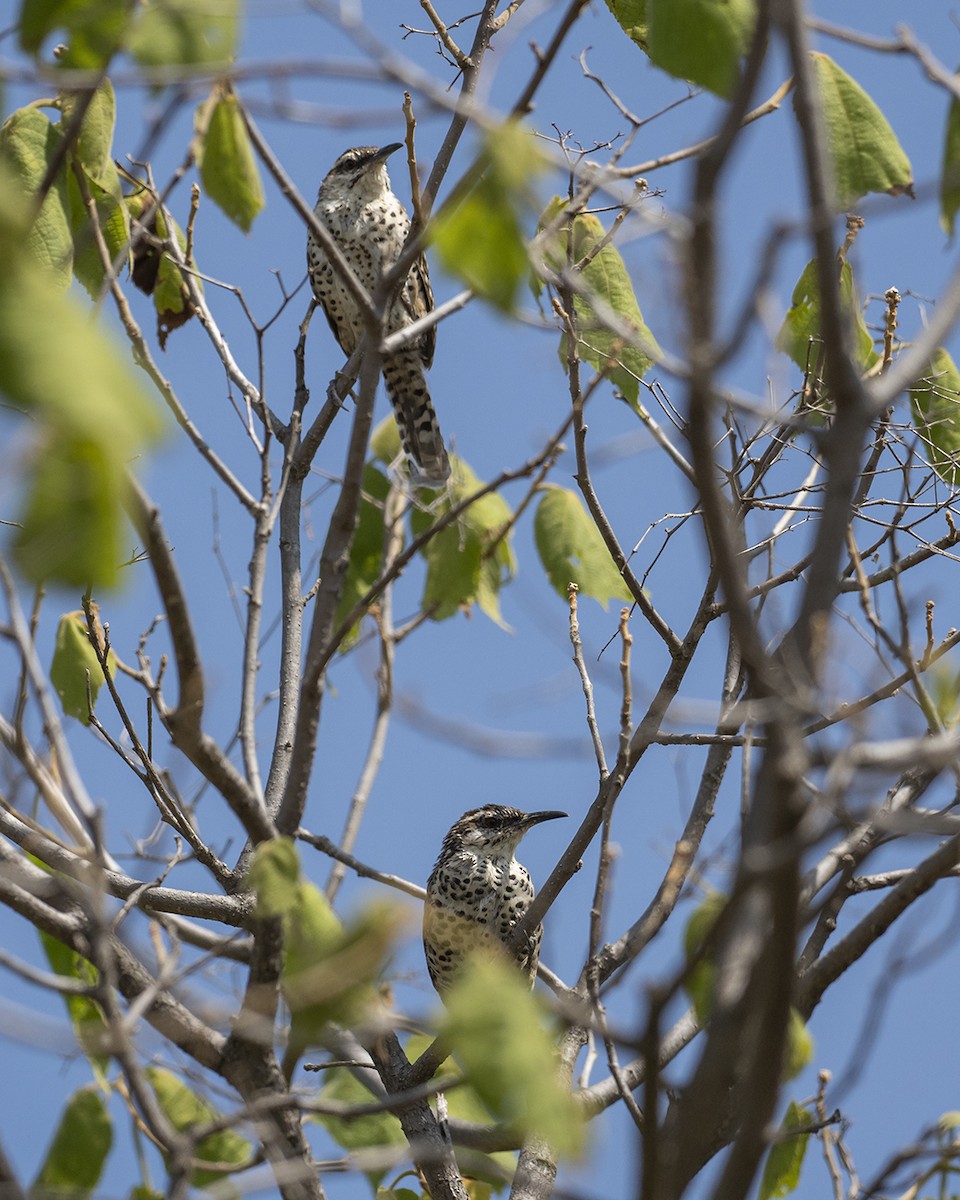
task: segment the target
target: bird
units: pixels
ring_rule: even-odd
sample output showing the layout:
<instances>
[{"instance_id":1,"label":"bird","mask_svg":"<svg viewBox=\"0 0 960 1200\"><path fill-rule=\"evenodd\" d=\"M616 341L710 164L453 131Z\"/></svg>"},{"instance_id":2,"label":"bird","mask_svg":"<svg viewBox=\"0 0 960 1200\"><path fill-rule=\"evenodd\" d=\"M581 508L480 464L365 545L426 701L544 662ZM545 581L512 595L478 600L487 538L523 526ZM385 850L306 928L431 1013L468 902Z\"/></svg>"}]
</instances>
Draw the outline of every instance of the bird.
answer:
<instances>
[{"instance_id":1,"label":"bird","mask_svg":"<svg viewBox=\"0 0 960 1200\"><path fill-rule=\"evenodd\" d=\"M348 149L338 157L320 184L314 215L332 237L366 291L372 295L384 273L396 262L410 232L410 219L403 205L392 190L385 162L403 143L393 143L382 147L364 146ZM437 327L431 326L402 348L382 358L382 373L398 426L402 448L411 466L411 476L415 485L439 488L449 479L451 468L423 372L433 364ZM359 307L311 229L307 241L307 262L312 291L326 316L337 342L348 357L353 353L366 330ZM421 252L391 302L382 327L385 335L397 333L435 309L426 258Z\"/></svg>"},{"instance_id":2,"label":"bird","mask_svg":"<svg viewBox=\"0 0 960 1200\"><path fill-rule=\"evenodd\" d=\"M519 843L531 826L568 815L554 810L527 813L512 807L490 804L466 812L449 830L427 884L423 924L423 941L429 977L443 1000L454 983L465 960L470 953L507 942L512 931L529 909L536 893L527 870L514 856ZM513 953L516 966L533 987L543 930L540 924L529 932Z\"/></svg>"}]
</instances>

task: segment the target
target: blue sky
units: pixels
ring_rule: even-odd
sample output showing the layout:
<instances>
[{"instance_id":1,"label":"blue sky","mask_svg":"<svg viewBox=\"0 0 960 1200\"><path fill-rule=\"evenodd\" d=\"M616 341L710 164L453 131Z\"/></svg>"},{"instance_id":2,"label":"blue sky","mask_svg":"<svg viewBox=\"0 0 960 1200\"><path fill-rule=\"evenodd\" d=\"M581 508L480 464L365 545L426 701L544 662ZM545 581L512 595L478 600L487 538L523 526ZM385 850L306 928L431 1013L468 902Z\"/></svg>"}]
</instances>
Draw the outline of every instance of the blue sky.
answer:
<instances>
[{"instance_id":1,"label":"blue sky","mask_svg":"<svg viewBox=\"0 0 960 1200\"><path fill-rule=\"evenodd\" d=\"M420 629L397 653L397 711L356 854L367 862L422 883L447 829L463 810L490 801L582 813L594 798L597 780L569 647L566 606L549 587L535 557L529 514L517 530L518 576L501 597L507 632L476 612ZM510 322L476 301L441 327L430 385L446 437L484 480L534 454L563 419L568 401L554 330L540 329L532 297L522 297L523 322ZM918 330L957 257L938 226L936 200L946 102L909 56L879 55L825 37L819 41L879 102L913 163L918 199L873 197L861 207L867 222L853 256L862 295L900 288L902 335ZM955 951L949 946L908 972L893 990L862 1068L837 1100L852 1122L848 1139L863 1179L946 1109L957 1107L955 1054L945 1051L944 1011L960 980ZM241 628L235 617L249 555L249 526L170 422L168 437L140 473L161 508L190 596L210 679L209 732L225 740L236 725ZM401 86L294 73L280 83L247 82L237 89L298 187L312 203L320 177L345 147L402 138ZM626 124L580 67L579 54L638 115L649 116L687 95L687 85L660 74L620 32L603 4L595 3L573 30L538 96L528 124L549 139L558 128L586 146L616 138ZM61 1061L70 1033L53 998L7 975L0 1060L11 1086L0 1094L2 1139L24 1181L32 1180L66 1091L86 1081L85 1064ZM744 135L722 197L721 317L737 312L770 224L799 218L805 205L790 101ZM703 764L704 750L668 746L649 752L619 802L613 833L623 853L615 866L607 929L613 938L645 907L665 868ZM663 514L688 512L691 496L628 411L606 388L590 408L590 445L597 454L596 483L623 545L640 545L636 562L645 572L663 541ZM790 1094L810 1096L818 1067L844 1078L883 976L957 922L955 884L941 886L830 993L812 1021L816 1058ZM265 322L278 307L277 271L290 289L304 277L304 226L268 179L266 208L245 236L204 200L197 227L197 258L205 274L240 286L257 321ZM337 837L364 757L373 714L376 648L369 643L333 665L305 825ZM690 164L650 174L652 221L625 227L621 248L647 322L664 348L682 355L675 236L689 196ZM197 322L173 334L161 365L208 438L242 478L255 487L259 466L229 401L224 376ZM303 3L248 5L243 61L365 60L360 50ZM724 382L761 402L786 403L798 373L770 342L810 248L797 237L786 242L768 299L769 318L726 369ZM532 67L531 41L547 42L559 7L529 0L487 59L479 99L494 112L506 112ZM76 728L71 740L117 837L146 837L155 821L129 774ZM687 521L652 570L646 586L674 627L682 630L696 600L706 554L698 527ZM619 1115L598 1122L591 1158L566 1178L578 1192L595 1197L633 1195L636 1164L628 1123ZM584 953L595 862L589 857L548 918L543 958L567 980L575 976ZM584 600L579 614L608 751L614 748L619 698L614 651L596 659L616 628L616 610ZM700 95L645 126L627 159L638 162L695 142L712 131L720 105ZM368 29L445 86L453 77L426 37L401 37L400 22L424 27L420 5L406 0L365 9ZM296 329L307 302L302 290L264 338L264 393L281 416L290 409ZM148 569L139 565L120 594L102 600L118 653L132 660L137 637L159 608ZM677 728L710 728L722 663L721 631L713 630L683 690ZM619 988L613 1010L621 1023L639 1019L646 985L678 960L678 933L689 905ZM305 521L317 548L335 495L323 476L341 469L348 423L340 419L318 457ZM130 87L120 91L116 154L136 154L165 100ZM436 1009L413 931L395 960L397 1005L424 1017ZM708 879L723 888L738 811L734 771L706 847ZM960 56L957 25L944 8L914 5L908 17L918 36L951 66ZM151 155L157 180L166 180L184 154L200 89L165 125ZM256 376L255 342L235 297L208 286L212 306L243 369ZM837 1L821 7L824 18L889 37L904 6ZM637 618L633 687L639 713L666 664L661 646ZM321 319L311 327L307 369L315 406L342 357ZM875 668L855 638L840 648L825 688L837 700ZM565 844L564 822L534 830L522 856L536 879L543 879ZM939 600L943 626L954 623L955 565L946 563L913 595L919 623L925 599ZM240 830L211 794L197 811L228 860L240 849ZM429 166L448 120L416 96L420 161ZM128 1137L120 1127L103 1194L122 1195L134 1180ZM0 941L13 952L35 959L31 929L0 911ZM812 1146L798 1197L822 1196L828 1180ZM422 578L413 568L395 590L397 616L415 611ZM887 735L919 731L918 719L902 704L883 718ZM775 47L758 99L772 93L784 77L783 55ZM272 692L277 636L263 646L262 691ZM332 1177L330 1196L366 1196L366 1183ZM455 156L446 191L471 164L469 133ZM40 92L9 85L3 97L7 112ZM190 175L170 199L174 214L185 223ZM370 884L348 879L343 895L347 907L371 892ZM433 267L438 303L461 288ZM171 771L188 796L197 783L170 753ZM572 488L573 456L568 450L552 479ZM258 728L268 755L275 710L267 704ZM52 594L47 617L77 606L77 597ZM566 186L560 174L541 182L542 201ZM394 188L406 199L408 184L400 161L393 168ZM322 885L329 865L316 857L307 870ZM663 375L664 388L682 406L682 387ZM136 315L149 328L150 305L137 296ZM275 577L267 601L267 626L277 610ZM295 119L269 111L275 100L291 106ZM0 44L3 63L15 53L10 39ZM515 484L504 493L515 505L524 489ZM182 886L203 878L185 867ZM684 1059L667 1076L682 1079Z\"/></svg>"}]
</instances>

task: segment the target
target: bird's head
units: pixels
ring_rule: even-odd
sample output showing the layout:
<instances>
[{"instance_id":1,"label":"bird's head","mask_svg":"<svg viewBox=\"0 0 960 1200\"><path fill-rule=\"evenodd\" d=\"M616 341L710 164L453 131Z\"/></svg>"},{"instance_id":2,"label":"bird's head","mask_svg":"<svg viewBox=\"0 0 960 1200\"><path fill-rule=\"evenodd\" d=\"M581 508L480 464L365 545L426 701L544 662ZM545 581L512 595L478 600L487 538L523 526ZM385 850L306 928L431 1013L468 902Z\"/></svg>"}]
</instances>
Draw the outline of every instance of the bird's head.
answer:
<instances>
[{"instance_id":1,"label":"bird's head","mask_svg":"<svg viewBox=\"0 0 960 1200\"><path fill-rule=\"evenodd\" d=\"M393 143L382 147L368 146L351 148L340 155L328 172L321 185L321 191L332 191L374 196L390 190L390 181L386 169L386 159L402 147L403 143Z\"/></svg>"},{"instance_id":2,"label":"bird's head","mask_svg":"<svg viewBox=\"0 0 960 1200\"><path fill-rule=\"evenodd\" d=\"M469 850L478 854L511 857L523 836L531 827L542 822L568 816L563 812L552 810L527 813L512 807L497 805L487 805L467 812L452 826L445 840L444 848Z\"/></svg>"}]
</instances>

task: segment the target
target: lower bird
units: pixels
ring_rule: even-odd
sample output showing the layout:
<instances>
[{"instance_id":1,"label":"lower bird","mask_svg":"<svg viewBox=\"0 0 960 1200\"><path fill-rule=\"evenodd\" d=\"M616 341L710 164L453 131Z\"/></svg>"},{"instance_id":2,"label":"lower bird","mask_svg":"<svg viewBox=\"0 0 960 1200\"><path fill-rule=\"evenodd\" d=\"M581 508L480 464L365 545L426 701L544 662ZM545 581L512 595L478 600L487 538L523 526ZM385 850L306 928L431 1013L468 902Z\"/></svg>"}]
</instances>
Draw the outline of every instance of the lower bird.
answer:
<instances>
[{"instance_id":1,"label":"lower bird","mask_svg":"<svg viewBox=\"0 0 960 1200\"><path fill-rule=\"evenodd\" d=\"M328 232L368 294L373 294L382 277L398 259L411 229L406 208L392 191L385 162L403 143L394 143L381 148L370 146L351 148L340 155L321 183L314 212L318 221ZM398 426L402 448L409 459L414 484L440 488L450 476L450 465L423 372L432 365L437 329L433 324L396 352L383 356L382 373ZM313 293L323 309L339 345L349 357L358 346L366 328L359 305L311 230L307 242L308 270ZM384 336L398 333L435 309L426 258L420 253L390 305L383 324Z\"/></svg>"},{"instance_id":2,"label":"lower bird","mask_svg":"<svg viewBox=\"0 0 960 1200\"><path fill-rule=\"evenodd\" d=\"M525 813L517 809L499 805L489 805L466 812L448 831L427 885L423 925L423 940L430 979L442 999L454 982L468 954L508 940L514 928L526 914L536 894L528 872L514 856L520 840L531 826L568 815L554 810ZM536 973L542 936L542 924L529 931L514 953L514 962L532 986Z\"/></svg>"}]
</instances>

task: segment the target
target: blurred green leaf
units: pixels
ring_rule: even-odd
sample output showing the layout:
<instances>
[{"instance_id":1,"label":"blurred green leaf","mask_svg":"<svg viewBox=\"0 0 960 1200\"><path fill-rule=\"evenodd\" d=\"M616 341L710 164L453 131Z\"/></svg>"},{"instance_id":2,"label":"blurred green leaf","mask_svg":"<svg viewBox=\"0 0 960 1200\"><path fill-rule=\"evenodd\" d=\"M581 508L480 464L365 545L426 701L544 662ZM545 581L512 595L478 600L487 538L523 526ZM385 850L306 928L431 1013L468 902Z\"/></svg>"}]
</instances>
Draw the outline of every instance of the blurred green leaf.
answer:
<instances>
[{"instance_id":1,"label":"blurred green leaf","mask_svg":"<svg viewBox=\"0 0 960 1200\"><path fill-rule=\"evenodd\" d=\"M372 984L378 978L405 918L403 909L394 903L370 903L345 927L320 891L301 877L298 852L290 838L280 838L259 845L253 855L247 880L257 895L257 914L263 917L282 917L284 934L284 961L281 982L292 1015L287 1054L298 1055L306 1046L317 1044L330 1020L354 1025L371 1015L378 1000Z\"/></svg>"},{"instance_id":2,"label":"blurred green leaf","mask_svg":"<svg viewBox=\"0 0 960 1200\"><path fill-rule=\"evenodd\" d=\"M0 162L4 163L24 198L32 199L38 192L48 168L58 151L62 134L38 108L23 108L13 113L0 128ZM65 291L72 279L73 244L65 173L61 167L37 214L33 217L25 231L24 244L37 263L48 269L49 285ZM56 328L55 323L47 322L47 329ZM47 336L44 341L48 344L56 339Z\"/></svg>"},{"instance_id":3,"label":"blurred green leaf","mask_svg":"<svg viewBox=\"0 0 960 1200\"><path fill-rule=\"evenodd\" d=\"M88 677L90 701L95 706L99 691L104 681L103 672L95 650L90 641L84 613L80 610L62 615L58 624L54 653L50 671L50 679L60 699L65 713L78 719L84 724L89 724L87 693ZM115 670L116 658L111 649L107 656ZM97 632L103 638L98 620Z\"/></svg>"},{"instance_id":4,"label":"blurred green leaf","mask_svg":"<svg viewBox=\"0 0 960 1200\"><path fill-rule=\"evenodd\" d=\"M476 169L479 178L465 197L451 206L444 206L430 224L430 238L445 269L468 285L473 291L504 311L512 311L519 287L530 272L523 223L524 214L535 212L534 180L545 170L545 160L530 133L515 122L509 122L486 134Z\"/></svg>"},{"instance_id":5,"label":"blurred green leaf","mask_svg":"<svg viewBox=\"0 0 960 1200\"><path fill-rule=\"evenodd\" d=\"M228 217L245 232L249 232L255 218L265 205L263 188L253 151L236 96L224 84L218 84L198 113L197 123L199 131L197 159L203 185L209 195Z\"/></svg>"},{"instance_id":6,"label":"blurred green leaf","mask_svg":"<svg viewBox=\"0 0 960 1200\"><path fill-rule=\"evenodd\" d=\"M814 1049L814 1040L806 1024L798 1011L794 1007L790 1008L786 1043L784 1068L782 1074L782 1080L791 1080L801 1073L813 1059Z\"/></svg>"},{"instance_id":7,"label":"blurred green leaf","mask_svg":"<svg viewBox=\"0 0 960 1200\"><path fill-rule=\"evenodd\" d=\"M812 259L805 267L794 288L791 304L775 340L776 347L791 358L801 370L806 370L809 362L811 341L818 342L822 337L822 321L816 262ZM851 266L845 261L840 269L840 297L841 309L852 323L854 358L862 370L867 370L878 361L879 356L873 346L873 340L865 322Z\"/></svg>"},{"instance_id":8,"label":"blurred green leaf","mask_svg":"<svg viewBox=\"0 0 960 1200\"><path fill-rule=\"evenodd\" d=\"M709 935L727 904L727 896L720 892L712 891L707 894L688 919L684 934L684 951L688 969L684 986L693 1006L699 1025L705 1025L712 1009L716 972L713 963L702 955L702 949Z\"/></svg>"},{"instance_id":9,"label":"blurred green leaf","mask_svg":"<svg viewBox=\"0 0 960 1200\"><path fill-rule=\"evenodd\" d=\"M611 243L598 248L607 234L601 223L593 214L577 215L572 221L573 239L569 252L569 224L550 238L545 248L546 262L558 275L571 270L587 290L587 294L574 293L573 302L577 325L577 350L580 358L598 371L604 371L634 409L639 407L639 381L662 354L655 338L645 323L622 257ZM605 327L595 302L600 302L634 330L640 345L628 342ZM540 228L547 228L563 209L564 201L557 196L541 216ZM560 355L564 368L568 370L569 342L566 332L561 339Z\"/></svg>"},{"instance_id":10,"label":"blurred green leaf","mask_svg":"<svg viewBox=\"0 0 960 1200\"><path fill-rule=\"evenodd\" d=\"M568 583L577 583L581 595L595 598L605 609L610 599L629 600L631 595L614 563L600 534L578 496L571 491L552 485L542 487L534 521L535 542L541 562L553 587L566 600Z\"/></svg>"},{"instance_id":11,"label":"blurred green leaf","mask_svg":"<svg viewBox=\"0 0 960 1200\"><path fill-rule=\"evenodd\" d=\"M129 0L98 0L95 4L88 0L23 0L19 25L20 48L31 54L38 55L47 37L56 31L62 31L66 41L65 51L56 58L57 65L66 68L96 69L104 67L120 47L127 26L130 6Z\"/></svg>"},{"instance_id":12,"label":"blurred green leaf","mask_svg":"<svg viewBox=\"0 0 960 1200\"><path fill-rule=\"evenodd\" d=\"M178 1132L187 1133L218 1120L222 1113L199 1096L171 1071L155 1066L148 1066L144 1072L166 1117ZM194 1148L192 1156L200 1161L239 1167L250 1162L254 1150L250 1142L232 1129L223 1129L203 1137ZM193 1187L202 1188L215 1183L222 1184L226 1174L223 1170L197 1168L190 1176Z\"/></svg>"},{"instance_id":13,"label":"blurred green leaf","mask_svg":"<svg viewBox=\"0 0 960 1200\"><path fill-rule=\"evenodd\" d=\"M647 52L648 46L647 0L606 0L607 6L625 33L643 50Z\"/></svg>"},{"instance_id":14,"label":"blurred green leaf","mask_svg":"<svg viewBox=\"0 0 960 1200\"><path fill-rule=\"evenodd\" d=\"M954 235L956 214L960 206L960 101L954 95L950 101L944 138L943 161L940 188L940 219L942 227L949 237Z\"/></svg>"},{"instance_id":15,"label":"blurred green leaf","mask_svg":"<svg viewBox=\"0 0 960 1200\"><path fill-rule=\"evenodd\" d=\"M109 1055L103 1053L108 1027L101 1008L92 997L67 993L63 993L63 999L80 1046L90 1061L99 1081L103 1081L109 1062ZM96 984L98 975L94 966L72 949L43 931L38 932L49 966L56 974L92 986Z\"/></svg>"},{"instance_id":16,"label":"blurred green leaf","mask_svg":"<svg viewBox=\"0 0 960 1200\"><path fill-rule=\"evenodd\" d=\"M871 192L913 196L913 181L911 165L896 136L880 109L862 87L826 54L811 52L826 127L828 148L832 159L836 192L834 200L837 211L847 209L863 196Z\"/></svg>"},{"instance_id":17,"label":"blurred green leaf","mask_svg":"<svg viewBox=\"0 0 960 1200\"><path fill-rule=\"evenodd\" d=\"M927 459L938 475L952 488L960 487L960 374L950 354L940 347L922 378L916 382L910 390L913 423L923 441Z\"/></svg>"},{"instance_id":18,"label":"blurred green leaf","mask_svg":"<svg viewBox=\"0 0 960 1200\"><path fill-rule=\"evenodd\" d=\"M496 1117L525 1132L535 1132L561 1154L577 1155L583 1147L585 1126L570 1090L560 1083L554 1043L543 1023L543 1011L514 965L498 955L478 954L467 960L458 980L445 998L446 1014L440 1033L450 1041L456 1058L466 1072L473 1087Z\"/></svg>"},{"instance_id":19,"label":"blurred green leaf","mask_svg":"<svg viewBox=\"0 0 960 1200\"><path fill-rule=\"evenodd\" d=\"M390 489L389 480L369 462L364 469L361 500L356 531L351 549L350 561L337 609L336 620L338 625L362 598L381 574L384 555L385 539L384 505ZM355 643L361 626L359 620L340 645L342 654ZM395 430L397 425L388 417Z\"/></svg>"},{"instance_id":20,"label":"blurred green leaf","mask_svg":"<svg viewBox=\"0 0 960 1200\"><path fill-rule=\"evenodd\" d=\"M794 1192L799 1184L800 1173L810 1134L789 1135L791 1130L808 1127L813 1119L810 1113L791 1102L780 1128L780 1134L786 1135L785 1140L779 1141L771 1147L765 1164L757 1200L780 1200Z\"/></svg>"},{"instance_id":21,"label":"blurred green leaf","mask_svg":"<svg viewBox=\"0 0 960 1200\"><path fill-rule=\"evenodd\" d=\"M469 506L456 521L431 538L421 552L428 564L422 606L432 610L433 620L443 620L475 604L492 620L504 628L499 607L499 593L515 572L515 559L511 545L511 535L501 536L513 516L509 505L497 493L489 493ZM454 456L452 476L442 498L428 510L414 509L411 524L414 535L419 536L428 530L437 519L463 500L477 493L483 485L464 461Z\"/></svg>"},{"instance_id":22,"label":"blurred green leaf","mask_svg":"<svg viewBox=\"0 0 960 1200\"><path fill-rule=\"evenodd\" d=\"M30 1193L32 1200L81 1200L90 1195L99 1181L112 1144L112 1127L110 1117L99 1088L88 1085L74 1093L66 1104L58 1127Z\"/></svg>"},{"instance_id":23,"label":"blurred green leaf","mask_svg":"<svg viewBox=\"0 0 960 1200\"><path fill-rule=\"evenodd\" d=\"M756 0L647 0L646 11L649 55L654 64L672 75L703 87L725 98L731 97L739 80L741 59L747 50L756 20Z\"/></svg>"},{"instance_id":24,"label":"blurred green leaf","mask_svg":"<svg viewBox=\"0 0 960 1200\"><path fill-rule=\"evenodd\" d=\"M235 54L239 36L239 0L147 0L138 10L139 14L128 42L128 49L135 59L143 66L204 65L230 62Z\"/></svg>"},{"instance_id":25,"label":"blurred green leaf","mask_svg":"<svg viewBox=\"0 0 960 1200\"><path fill-rule=\"evenodd\" d=\"M337 1144L349 1152L377 1147L399 1147L407 1144L398 1117L391 1113L382 1112L349 1119L319 1112L314 1116ZM337 1067L324 1072L324 1084L317 1096L318 1102L348 1105L364 1105L370 1102L370 1092L347 1068ZM365 1172L375 1189L386 1173L385 1168Z\"/></svg>"}]
</instances>

